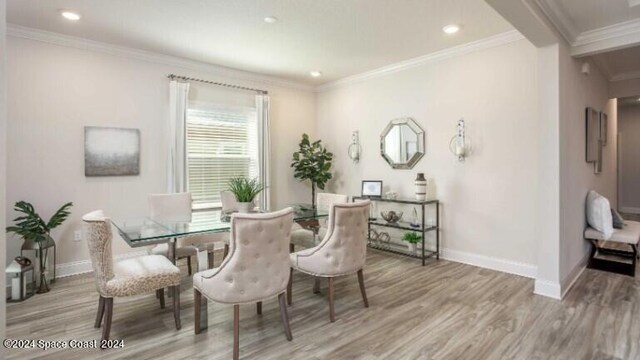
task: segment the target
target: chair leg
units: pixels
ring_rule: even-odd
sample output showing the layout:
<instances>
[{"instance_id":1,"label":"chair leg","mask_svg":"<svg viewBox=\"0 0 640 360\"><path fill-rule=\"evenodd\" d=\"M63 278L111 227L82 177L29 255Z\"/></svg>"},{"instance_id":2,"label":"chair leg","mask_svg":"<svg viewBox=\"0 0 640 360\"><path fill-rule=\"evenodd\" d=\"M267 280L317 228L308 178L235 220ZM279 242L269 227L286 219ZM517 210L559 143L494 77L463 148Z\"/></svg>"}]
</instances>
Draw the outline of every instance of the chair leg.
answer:
<instances>
[{"instance_id":1,"label":"chair leg","mask_svg":"<svg viewBox=\"0 0 640 360\"><path fill-rule=\"evenodd\" d=\"M314 277L314 281L313 292L315 294L319 294L320 292L320 281L321 281L319 277Z\"/></svg>"},{"instance_id":2,"label":"chair leg","mask_svg":"<svg viewBox=\"0 0 640 360\"><path fill-rule=\"evenodd\" d=\"M330 320L331 322L335 322L335 318L334 299L334 280L333 276L328 278L328 282L329 290L328 288L329 306L329 310Z\"/></svg>"},{"instance_id":3,"label":"chair leg","mask_svg":"<svg viewBox=\"0 0 640 360\"><path fill-rule=\"evenodd\" d=\"M96 319L94 326L95 328L99 328L101 325L105 307L105 298L101 296L100 295L99 300L98 309Z\"/></svg>"},{"instance_id":4,"label":"chair leg","mask_svg":"<svg viewBox=\"0 0 640 360\"><path fill-rule=\"evenodd\" d=\"M262 301L258 302L257 301L256 307L257 305L257 314L260 315L262 314Z\"/></svg>"},{"instance_id":5,"label":"chair leg","mask_svg":"<svg viewBox=\"0 0 640 360\"><path fill-rule=\"evenodd\" d=\"M210 252L208 252L208 269L212 269L214 266L214 252L212 251Z\"/></svg>"},{"instance_id":6,"label":"chair leg","mask_svg":"<svg viewBox=\"0 0 640 360\"><path fill-rule=\"evenodd\" d=\"M173 294L173 309L174 317L176 328L178 331L181 327L180 312L180 285L176 285L172 287L171 287Z\"/></svg>"},{"instance_id":7,"label":"chair leg","mask_svg":"<svg viewBox=\"0 0 640 360\"><path fill-rule=\"evenodd\" d=\"M164 288L162 288L157 290L156 291L156 296L159 300L160 304L160 308L163 309L165 308L165 301L164 292Z\"/></svg>"},{"instance_id":8,"label":"chair leg","mask_svg":"<svg viewBox=\"0 0 640 360\"><path fill-rule=\"evenodd\" d=\"M282 293L278 295L278 296L281 318L287 340L290 341L292 340L292 335L289 323L289 320L287 310L287 306L286 306L284 293Z\"/></svg>"},{"instance_id":9,"label":"chair leg","mask_svg":"<svg viewBox=\"0 0 640 360\"><path fill-rule=\"evenodd\" d=\"M364 283L363 273L363 271L361 268L357 273L359 285L364 305L367 309L369 306Z\"/></svg>"},{"instance_id":10,"label":"chair leg","mask_svg":"<svg viewBox=\"0 0 640 360\"><path fill-rule=\"evenodd\" d=\"M234 335L233 354L233 358L234 360L238 360L239 358L239 305L234 305Z\"/></svg>"},{"instance_id":11,"label":"chair leg","mask_svg":"<svg viewBox=\"0 0 640 360\"><path fill-rule=\"evenodd\" d=\"M113 298L105 298L104 303L105 301L105 308L104 310L105 316L103 329L102 340L109 340L110 333L113 313Z\"/></svg>"},{"instance_id":12,"label":"chair leg","mask_svg":"<svg viewBox=\"0 0 640 360\"><path fill-rule=\"evenodd\" d=\"M187 256L187 263L188 271L188 275L192 275L192 262L191 258L192 258L191 256Z\"/></svg>"},{"instance_id":13,"label":"chair leg","mask_svg":"<svg viewBox=\"0 0 640 360\"><path fill-rule=\"evenodd\" d=\"M289 281L287 287L287 301L288 305L292 305L292 284L293 272L293 268L290 268L290 276Z\"/></svg>"},{"instance_id":14,"label":"chair leg","mask_svg":"<svg viewBox=\"0 0 640 360\"><path fill-rule=\"evenodd\" d=\"M227 257L229 250L229 245L227 244L224 245L223 256L223 260Z\"/></svg>"}]
</instances>

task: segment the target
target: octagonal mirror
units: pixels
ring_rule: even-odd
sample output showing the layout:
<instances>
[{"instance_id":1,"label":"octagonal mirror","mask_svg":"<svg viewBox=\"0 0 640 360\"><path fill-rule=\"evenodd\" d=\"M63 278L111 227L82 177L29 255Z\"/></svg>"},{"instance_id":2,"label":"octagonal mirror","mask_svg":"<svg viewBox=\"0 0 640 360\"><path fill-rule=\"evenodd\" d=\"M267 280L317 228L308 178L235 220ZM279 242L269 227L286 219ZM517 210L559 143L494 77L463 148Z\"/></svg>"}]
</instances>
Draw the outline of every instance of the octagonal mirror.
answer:
<instances>
[{"instance_id":1,"label":"octagonal mirror","mask_svg":"<svg viewBox=\"0 0 640 360\"><path fill-rule=\"evenodd\" d=\"M424 132L420 126L411 118L399 118L391 121L382 132L380 144L382 157L395 169L411 169L423 157L425 150L425 137Z\"/></svg>"}]
</instances>

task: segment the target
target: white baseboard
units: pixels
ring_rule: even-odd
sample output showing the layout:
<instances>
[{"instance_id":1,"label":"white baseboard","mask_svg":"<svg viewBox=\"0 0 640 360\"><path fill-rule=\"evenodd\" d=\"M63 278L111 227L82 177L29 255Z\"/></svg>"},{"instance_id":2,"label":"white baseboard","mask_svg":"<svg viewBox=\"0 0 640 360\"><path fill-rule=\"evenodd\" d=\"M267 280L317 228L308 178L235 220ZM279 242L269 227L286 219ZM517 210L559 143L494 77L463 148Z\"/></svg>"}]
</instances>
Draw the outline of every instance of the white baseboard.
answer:
<instances>
[{"instance_id":1,"label":"white baseboard","mask_svg":"<svg viewBox=\"0 0 640 360\"><path fill-rule=\"evenodd\" d=\"M620 207L619 210L620 212L625 213L636 214L640 214L640 208L636 207Z\"/></svg>"},{"instance_id":2,"label":"white baseboard","mask_svg":"<svg viewBox=\"0 0 640 360\"><path fill-rule=\"evenodd\" d=\"M453 261L475 266L499 271L529 278L535 279L537 272L537 266L532 264L518 262L510 260L482 255L450 249L443 249L442 252L441 257L447 260Z\"/></svg>"},{"instance_id":3,"label":"white baseboard","mask_svg":"<svg viewBox=\"0 0 640 360\"><path fill-rule=\"evenodd\" d=\"M84 261L79 261L61 264L56 264L56 278L60 278L92 272L93 271L92 266L90 260L82 260ZM137 251L114 256L115 260L121 260L136 257L147 254L147 251Z\"/></svg>"},{"instance_id":4,"label":"white baseboard","mask_svg":"<svg viewBox=\"0 0 640 360\"><path fill-rule=\"evenodd\" d=\"M577 280L586 268L588 261L590 257L590 253L588 251L583 258L576 265L572 270L562 282L562 287L561 291L562 299L573 286Z\"/></svg>"},{"instance_id":5,"label":"white baseboard","mask_svg":"<svg viewBox=\"0 0 640 360\"><path fill-rule=\"evenodd\" d=\"M561 300L562 298L562 293L560 284L556 282L548 281L544 280L536 279L534 287L534 294L552 298L554 299Z\"/></svg>"}]
</instances>

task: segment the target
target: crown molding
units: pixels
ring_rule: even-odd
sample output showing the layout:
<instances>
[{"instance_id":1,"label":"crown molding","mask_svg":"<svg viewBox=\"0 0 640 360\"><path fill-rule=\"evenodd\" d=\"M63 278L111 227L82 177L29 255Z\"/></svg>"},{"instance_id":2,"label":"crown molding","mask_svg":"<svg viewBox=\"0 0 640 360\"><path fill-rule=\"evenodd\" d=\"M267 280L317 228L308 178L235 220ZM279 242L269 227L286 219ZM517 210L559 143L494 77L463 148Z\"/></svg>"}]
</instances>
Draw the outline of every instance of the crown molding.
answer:
<instances>
[{"instance_id":1,"label":"crown molding","mask_svg":"<svg viewBox=\"0 0 640 360\"><path fill-rule=\"evenodd\" d=\"M555 26L558 31L569 44L572 44L580 34L580 33L574 23L566 13L565 11L557 1L549 0L534 0L534 1L542 11L551 23Z\"/></svg>"},{"instance_id":2,"label":"crown molding","mask_svg":"<svg viewBox=\"0 0 640 360\"><path fill-rule=\"evenodd\" d=\"M572 44L571 55L577 57L591 55L602 52L614 50L632 46L640 43L640 19L636 19L629 21L620 23L588 31L581 33Z\"/></svg>"},{"instance_id":3,"label":"crown molding","mask_svg":"<svg viewBox=\"0 0 640 360\"><path fill-rule=\"evenodd\" d=\"M321 85L316 88L319 93L330 89L347 85L395 73L430 63L438 62L447 59L490 48L507 44L524 39L524 36L515 30L507 32L476 41L442 50L422 56L403 61L376 69L347 77Z\"/></svg>"},{"instance_id":4,"label":"crown molding","mask_svg":"<svg viewBox=\"0 0 640 360\"><path fill-rule=\"evenodd\" d=\"M629 72L617 74L611 77L609 80L613 82L618 81L622 81L629 80L640 79L640 71L632 71L634 72Z\"/></svg>"},{"instance_id":5,"label":"crown molding","mask_svg":"<svg viewBox=\"0 0 640 360\"><path fill-rule=\"evenodd\" d=\"M41 30L9 23L7 27L7 36L32 40L55 45L97 52L114 56L135 59L153 63L177 67L189 70L209 73L215 76L221 76L237 80L255 82L270 85L309 91L314 91L314 86L286 80L279 78L208 63L126 47L82 38L68 35Z\"/></svg>"}]
</instances>

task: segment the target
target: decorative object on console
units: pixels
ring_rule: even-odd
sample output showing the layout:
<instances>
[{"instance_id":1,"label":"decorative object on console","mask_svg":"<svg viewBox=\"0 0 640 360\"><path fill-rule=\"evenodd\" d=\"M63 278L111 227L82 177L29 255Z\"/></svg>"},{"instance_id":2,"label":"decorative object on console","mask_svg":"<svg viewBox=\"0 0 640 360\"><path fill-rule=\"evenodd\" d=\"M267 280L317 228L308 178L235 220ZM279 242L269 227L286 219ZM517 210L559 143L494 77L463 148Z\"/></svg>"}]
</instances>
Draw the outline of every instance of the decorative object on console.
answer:
<instances>
[{"instance_id":1,"label":"decorative object on console","mask_svg":"<svg viewBox=\"0 0 640 360\"><path fill-rule=\"evenodd\" d=\"M36 286L35 274L34 267L29 259L21 256L15 258L6 269L6 274L10 274L14 276L11 279L11 296L9 302L16 302L25 300L34 295ZM30 277L30 281L26 280Z\"/></svg>"},{"instance_id":2,"label":"decorative object on console","mask_svg":"<svg viewBox=\"0 0 640 360\"><path fill-rule=\"evenodd\" d=\"M394 224L398 222L402 218L403 212L397 212L392 210L390 211L382 211L381 214L382 218L388 223L390 224Z\"/></svg>"},{"instance_id":3,"label":"decorative object on console","mask_svg":"<svg viewBox=\"0 0 640 360\"><path fill-rule=\"evenodd\" d=\"M407 242L408 250L411 254L416 252L416 244L420 243L422 241L422 237L415 232L405 232L403 236L402 240Z\"/></svg>"},{"instance_id":4,"label":"decorative object on console","mask_svg":"<svg viewBox=\"0 0 640 360\"><path fill-rule=\"evenodd\" d=\"M140 171L140 130L136 129L85 126L84 130L85 138L85 176L89 177L98 176L124 176L139 175Z\"/></svg>"},{"instance_id":5,"label":"decorative object on console","mask_svg":"<svg viewBox=\"0 0 640 360\"><path fill-rule=\"evenodd\" d=\"M424 173L418 173L416 178L414 182L415 188L415 192L416 200L422 201L426 200L427 186L427 181L425 177L424 178Z\"/></svg>"},{"instance_id":6,"label":"decorative object on console","mask_svg":"<svg viewBox=\"0 0 640 360\"><path fill-rule=\"evenodd\" d=\"M380 180L363 180L362 182L361 197L382 197L383 182Z\"/></svg>"},{"instance_id":7,"label":"decorative object on console","mask_svg":"<svg viewBox=\"0 0 640 360\"><path fill-rule=\"evenodd\" d=\"M327 151L322 145L320 140L312 142L307 134L303 134L301 142L299 144L299 150L293 154L293 160L290 166L294 168L294 177L301 181L310 180L312 187L312 205L315 210L316 207L316 187L323 190L327 181L331 179L332 175L330 171L333 154Z\"/></svg>"},{"instance_id":8,"label":"decorative object on console","mask_svg":"<svg viewBox=\"0 0 640 360\"><path fill-rule=\"evenodd\" d=\"M419 228L420 226L419 220L418 217L417 209L414 207L412 211L410 226L414 228Z\"/></svg>"},{"instance_id":9,"label":"decorative object on console","mask_svg":"<svg viewBox=\"0 0 640 360\"><path fill-rule=\"evenodd\" d=\"M228 182L229 191L233 193L238 203L238 212L243 213L249 213L254 205L254 201L257 195L265 188L263 184L259 183L258 179L249 179L245 177L233 177Z\"/></svg>"},{"instance_id":10,"label":"decorative object on console","mask_svg":"<svg viewBox=\"0 0 640 360\"><path fill-rule=\"evenodd\" d=\"M376 220L377 218L377 206L375 202L371 202L370 206L370 210L369 219L372 220Z\"/></svg>"},{"instance_id":11,"label":"decorative object on console","mask_svg":"<svg viewBox=\"0 0 640 360\"><path fill-rule=\"evenodd\" d=\"M395 200L397 197L397 193L394 191L389 191L385 193L385 198L388 199Z\"/></svg>"},{"instance_id":12,"label":"decorative object on console","mask_svg":"<svg viewBox=\"0 0 640 360\"><path fill-rule=\"evenodd\" d=\"M393 169L411 169L423 156L425 152L425 134L421 127L411 118L401 118L392 120L385 128L382 133L380 143L381 155L389 164Z\"/></svg>"},{"instance_id":13,"label":"decorative object on console","mask_svg":"<svg viewBox=\"0 0 640 360\"><path fill-rule=\"evenodd\" d=\"M352 142L349 146L348 149L348 155L351 160L355 163L358 163L359 161L361 151L361 147L359 141L359 132L355 130L352 134Z\"/></svg>"},{"instance_id":14,"label":"decorative object on console","mask_svg":"<svg viewBox=\"0 0 640 360\"><path fill-rule=\"evenodd\" d=\"M457 156L459 161L464 161L466 157L471 153L471 143L470 138L466 136L465 131L465 123L464 119L459 119L457 126L457 133L451 140L449 144L449 148L452 153Z\"/></svg>"},{"instance_id":15,"label":"decorative object on console","mask_svg":"<svg viewBox=\"0 0 640 360\"><path fill-rule=\"evenodd\" d=\"M50 235L51 230L61 225L68 217L71 213L70 208L74 205L70 202L65 204L53 214L49 221L45 222L30 203L23 201L19 201L14 206L14 211L21 213L22 215L14 219L14 225L6 228L7 232L16 234L24 240L22 251L27 250L35 250L39 259L40 282L39 286L38 293L45 293L49 291L46 277L47 269L48 249L53 246L54 252L54 271L53 280L55 280L55 242Z\"/></svg>"},{"instance_id":16,"label":"decorative object on console","mask_svg":"<svg viewBox=\"0 0 640 360\"><path fill-rule=\"evenodd\" d=\"M369 239L368 243L377 247L385 249L390 248L390 244L391 240L390 235L386 232L382 231L378 232L378 231L374 229L369 229Z\"/></svg>"}]
</instances>

